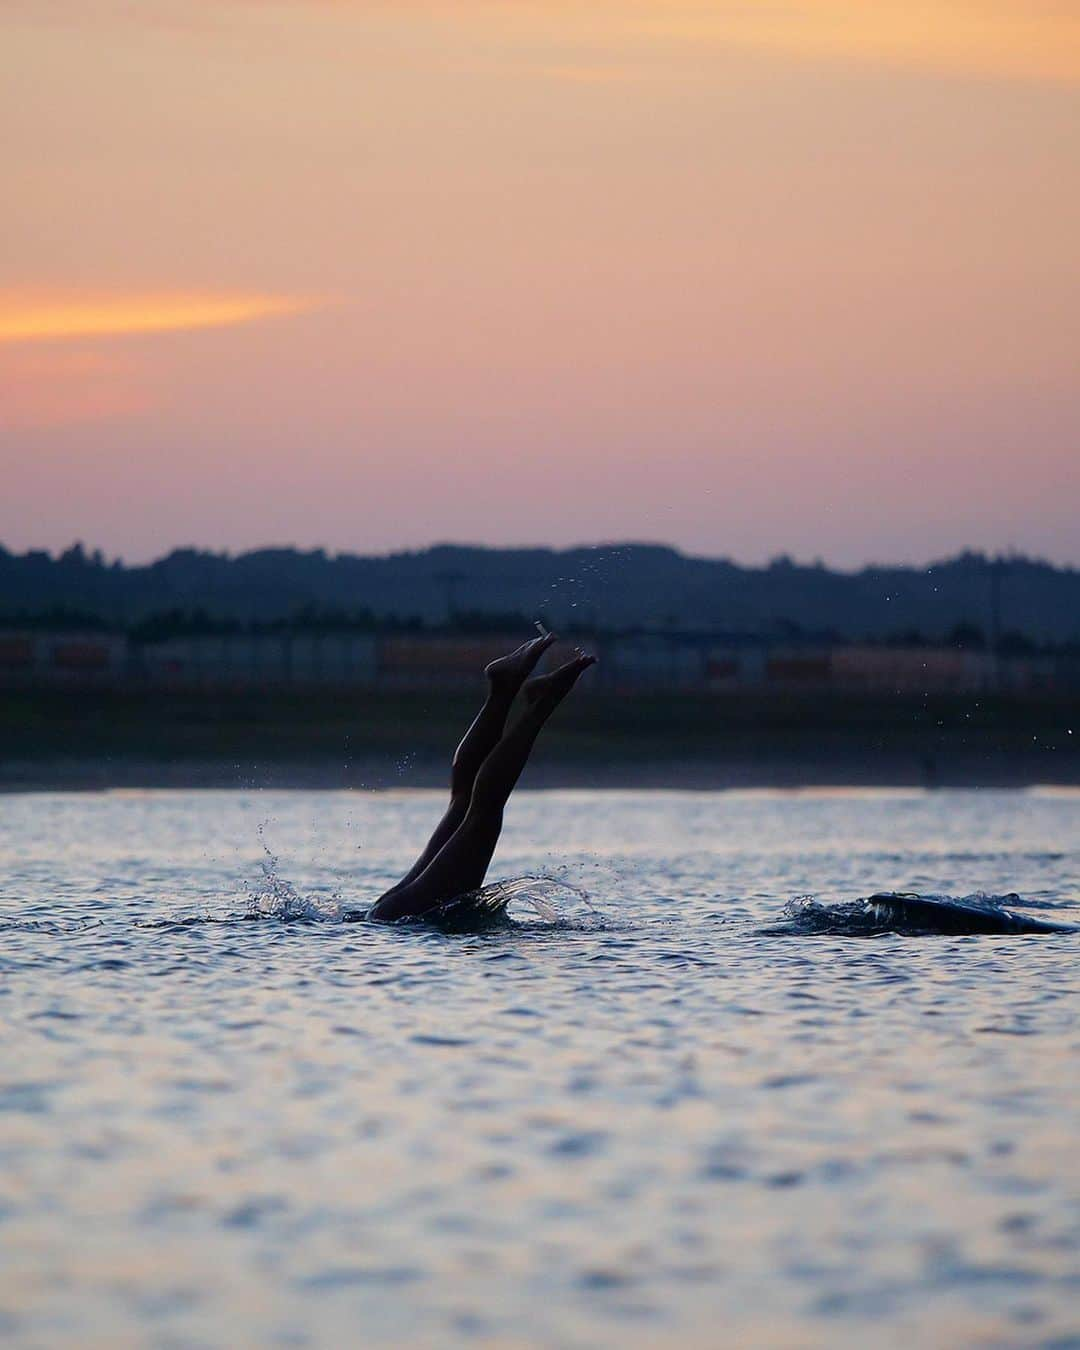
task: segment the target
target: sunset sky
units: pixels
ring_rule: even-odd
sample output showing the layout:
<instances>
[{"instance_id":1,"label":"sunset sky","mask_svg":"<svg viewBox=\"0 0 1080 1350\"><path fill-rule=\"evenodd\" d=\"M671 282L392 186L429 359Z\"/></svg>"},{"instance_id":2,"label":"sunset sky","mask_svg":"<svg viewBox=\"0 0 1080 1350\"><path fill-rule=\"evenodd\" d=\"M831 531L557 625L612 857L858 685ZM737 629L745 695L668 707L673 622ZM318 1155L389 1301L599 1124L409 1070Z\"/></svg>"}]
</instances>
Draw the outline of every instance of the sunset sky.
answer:
<instances>
[{"instance_id":1,"label":"sunset sky","mask_svg":"<svg viewBox=\"0 0 1080 1350\"><path fill-rule=\"evenodd\" d=\"M442 541L564 544L635 538L756 562L781 552L838 564L929 559L964 547L1013 548L1080 565L1080 4L1075 0L429 0L0 0L0 467L0 543L14 549L85 544L138 561L186 544L237 549L273 543L375 552Z\"/></svg>"}]
</instances>

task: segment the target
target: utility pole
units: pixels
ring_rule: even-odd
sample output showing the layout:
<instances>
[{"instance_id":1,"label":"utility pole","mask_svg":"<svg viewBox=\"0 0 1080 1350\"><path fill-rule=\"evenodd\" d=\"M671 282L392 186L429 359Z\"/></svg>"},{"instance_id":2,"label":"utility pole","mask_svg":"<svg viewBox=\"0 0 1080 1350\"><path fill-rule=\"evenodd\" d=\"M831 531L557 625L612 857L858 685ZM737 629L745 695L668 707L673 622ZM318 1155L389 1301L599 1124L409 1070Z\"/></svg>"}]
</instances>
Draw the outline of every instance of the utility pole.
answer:
<instances>
[{"instance_id":1,"label":"utility pole","mask_svg":"<svg viewBox=\"0 0 1080 1350\"><path fill-rule=\"evenodd\" d=\"M1006 565L1004 559L999 556L989 562L990 607L989 644L991 656L991 674L992 686L996 693L1001 687L1001 655L1000 651L1002 628L1002 580Z\"/></svg>"},{"instance_id":2,"label":"utility pole","mask_svg":"<svg viewBox=\"0 0 1080 1350\"><path fill-rule=\"evenodd\" d=\"M445 587L445 602L447 623L452 625L458 613L457 596L456 587L458 583L467 579L466 574L457 571L447 570L435 574L435 579Z\"/></svg>"}]
</instances>

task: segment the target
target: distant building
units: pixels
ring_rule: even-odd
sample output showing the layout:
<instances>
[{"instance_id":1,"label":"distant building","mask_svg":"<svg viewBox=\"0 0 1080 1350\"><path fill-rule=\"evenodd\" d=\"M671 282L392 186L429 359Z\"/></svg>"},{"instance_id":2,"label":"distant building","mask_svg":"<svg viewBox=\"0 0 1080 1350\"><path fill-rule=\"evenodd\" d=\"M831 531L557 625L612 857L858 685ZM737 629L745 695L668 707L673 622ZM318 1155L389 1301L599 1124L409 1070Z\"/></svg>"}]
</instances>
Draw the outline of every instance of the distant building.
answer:
<instances>
[{"instance_id":1,"label":"distant building","mask_svg":"<svg viewBox=\"0 0 1080 1350\"><path fill-rule=\"evenodd\" d=\"M7 684L34 684L87 687L112 685L124 679L128 664L128 642L123 636L78 631L64 632L33 631L29 632L0 632L0 682Z\"/></svg>"},{"instance_id":2,"label":"distant building","mask_svg":"<svg viewBox=\"0 0 1080 1350\"><path fill-rule=\"evenodd\" d=\"M484 665L519 643L521 634L492 635L312 633L197 635L139 643L120 635L78 631L0 631L0 685L99 688L114 686L233 690L289 688L475 689ZM719 696L740 691L866 693L907 695L992 692L1035 693L1080 688L1080 659L1075 656L996 656L989 651L939 647L772 643L743 636L665 632L578 639L602 658L593 687L598 692L708 692ZM553 648L551 661L567 660L572 648L567 642Z\"/></svg>"},{"instance_id":3,"label":"distant building","mask_svg":"<svg viewBox=\"0 0 1080 1350\"><path fill-rule=\"evenodd\" d=\"M149 683L177 687L255 688L298 685L370 687L375 681L377 665L375 636L366 634L294 635L240 635L183 637L147 644L136 651L133 664L139 676Z\"/></svg>"}]
</instances>

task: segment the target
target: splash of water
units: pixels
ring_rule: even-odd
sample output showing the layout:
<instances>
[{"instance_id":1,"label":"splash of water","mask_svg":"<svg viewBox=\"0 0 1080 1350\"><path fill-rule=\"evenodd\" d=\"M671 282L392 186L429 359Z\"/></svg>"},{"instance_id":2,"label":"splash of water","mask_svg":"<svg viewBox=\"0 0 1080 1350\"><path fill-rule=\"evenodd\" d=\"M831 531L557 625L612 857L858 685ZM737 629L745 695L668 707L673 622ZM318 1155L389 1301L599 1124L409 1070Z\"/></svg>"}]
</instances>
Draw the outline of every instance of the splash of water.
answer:
<instances>
[{"instance_id":1,"label":"splash of water","mask_svg":"<svg viewBox=\"0 0 1080 1350\"><path fill-rule=\"evenodd\" d=\"M469 893L451 899L423 916L422 921L447 929L469 928L533 918L548 924L558 924L563 916L557 901L569 894L581 898L574 888L544 876L524 876L496 882ZM525 908L527 915L511 912L512 906L516 909Z\"/></svg>"},{"instance_id":2,"label":"splash of water","mask_svg":"<svg viewBox=\"0 0 1080 1350\"><path fill-rule=\"evenodd\" d=\"M1052 922L1021 913L1010 907L1023 904L1018 894L992 895L980 892L961 897L933 894L882 892L852 902L830 905L823 904L812 896L798 896L784 907L787 923L767 931L776 935L829 934L837 936L872 936L885 933L962 935L967 934L996 934L1005 935L1080 932L1075 925Z\"/></svg>"},{"instance_id":3,"label":"splash of water","mask_svg":"<svg viewBox=\"0 0 1080 1350\"><path fill-rule=\"evenodd\" d=\"M279 860L265 840L264 825L259 825L258 832L264 856L261 860L262 879L260 883L248 891L245 917L251 919L277 919L283 921L320 921L340 919L343 915L344 904L340 895L322 896L304 896L285 878L279 874Z\"/></svg>"}]
</instances>

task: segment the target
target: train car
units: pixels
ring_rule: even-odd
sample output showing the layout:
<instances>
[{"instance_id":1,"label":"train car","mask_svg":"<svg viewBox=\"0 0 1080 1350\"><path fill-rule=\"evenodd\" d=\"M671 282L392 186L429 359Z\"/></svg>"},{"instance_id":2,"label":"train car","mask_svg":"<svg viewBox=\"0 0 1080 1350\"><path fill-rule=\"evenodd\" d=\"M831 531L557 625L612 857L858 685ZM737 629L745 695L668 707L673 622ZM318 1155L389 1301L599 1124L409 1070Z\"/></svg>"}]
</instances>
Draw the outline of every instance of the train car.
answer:
<instances>
[{"instance_id":1,"label":"train car","mask_svg":"<svg viewBox=\"0 0 1080 1350\"><path fill-rule=\"evenodd\" d=\"M853 646L834 649L831 660L833 683L837 688L878 692L917 693L937 693L975 691L990 687L993 682L992 662L986 653L966 651L953 648L904 648Z\"/></svg>"},{"instance_id":2,"label":"train car","mask_svg":"<svg viewBox=\"0 0 1080 1350\"><path fill-rule=\"evenodd\" d=\"M523 638L517 634L508 636L484 636L470 637L406 635L383 636L378 640L376 661L378 682L382 685L404 688L468 688L477 685L485 665L520 644Z\"/></svg>"},{"instance_id":3,"label":"train car","mask_svg":"<svg viewBox=\"0 0 1080 1350\"><path fill-rule=\"evenodd\" d=\"M767 684L784 688L807 689L827 688L832 681L831 653L826 649L792 647L773 649L766 655L764 675Z\"/></svg>"},{"instance_id":4,"label":"train car","mask_svg":"<svg viewBox=\"0 0 1080 1350\"><path fill-rule=\"evenodd\" d=\"M737 648L725 647L710 648L705 654L704 679L707 689L719 692L763 685L766 677L767 649L760 645L746 645Z\"/></svg>"},{"instance_id":5,"label":"train car","mask_svg":"<svg viewBox=\"0 0 1080 1350\"><path fill-rule=\"evenodd\" d=\"M120 682L128 672L128 643L125 637L111 634L71 632L43 634L38 643L38 671L47 683L80 686L101 686Z\"/></svg>"},{"instance_id":6,"label":"train car","mask_svg":"<svg viewBox=\"0 0 1080 1350\"><path fill-rule=\"evenodd\" d=\"M0 684L13 685L33 682L38 665L38 640L35 634L16 632L0 632Z\"/></svg>"},{"instance_id":7,"label":"train car","mask_svg":"<svg viewBox=\"0 0 1080 1350\"><path fill-rule=\"evenodd\" d=\"M373 635L314 634L289 638L289 682L295 685L366 687L374 682L376 671L376 641Z\"/></svg>"},{"instance_id":8,"label":"train car","mask_svg":"<svg viewBox=\"0 0 1080 1350\"><path fill-rule=\"evenodd\" d=\"M604 660L615 688L622 690L672 690L704 687L707 678L708 658L699 646L680 641L678 637L659 634L641 634L616 638L606 645Z\"/></svg>"}]
</instances>

